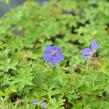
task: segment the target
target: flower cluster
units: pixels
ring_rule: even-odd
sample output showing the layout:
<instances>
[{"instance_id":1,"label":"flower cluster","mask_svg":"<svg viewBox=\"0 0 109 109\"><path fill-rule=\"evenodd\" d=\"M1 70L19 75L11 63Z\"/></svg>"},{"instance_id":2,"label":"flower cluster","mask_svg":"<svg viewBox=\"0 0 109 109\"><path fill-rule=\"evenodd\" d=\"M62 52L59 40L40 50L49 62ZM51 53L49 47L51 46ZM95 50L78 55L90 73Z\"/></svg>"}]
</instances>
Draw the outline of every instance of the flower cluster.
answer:
<instances>
[{"instance_id":1,"label":"flower cluster","mask_svg":"<svg viewBox=\"0 0 109 109\"><path fill-rule=\"evenodd\" d=\"M43 101L33 100L32 99L32 103L37 105L41 105L41 107L46 108L47 104L47 103Z\"/></svg>"},{"instance_id":2,"label":"flower cluster","mask_svg":"<svg viewBox=\"0 0 109 109\"><path fill-rule=\"evenodd\" d=\"M51 64L53 67L57 65L57 63L61 61L62 60L64 60L64 55L62 53L61 49L55 46L47 46L45 50L45 53L43 57L45 61L47 61L51 62ZM83 56L84 54L83 59L89 59L95 57L96 57L96 52L98 48L98 44L97 44L96 40L93 40L91 43L91 47L90 48L86 48L82 50L82 51ZM42 108L46 108L47 107L47 103L43 101L33 100L32 99L32 103L36 105L40 105Z\"/></svg>"},{"instance_id":3,"label":"flower cluster","mask_svg":"<svg viewBox=\"0 0 109 109\"><path fill-rule=\"evenodd\" d=\"M57 65L56 64L62 60L64 60L64 55L62 53L61 49L55 46L47 46L45 50L45 53L43 57L45 61L47 61L51 62L51 63L53 67ZM91 47L89 48L84 48L86 49L82 50L82 54L85 56L82 58L86 59L89 59L93 57L96 57L96 52L98 48L98 44L97 44L96 40L93 40L91 43Z\"/></svg>"}]
</instances>

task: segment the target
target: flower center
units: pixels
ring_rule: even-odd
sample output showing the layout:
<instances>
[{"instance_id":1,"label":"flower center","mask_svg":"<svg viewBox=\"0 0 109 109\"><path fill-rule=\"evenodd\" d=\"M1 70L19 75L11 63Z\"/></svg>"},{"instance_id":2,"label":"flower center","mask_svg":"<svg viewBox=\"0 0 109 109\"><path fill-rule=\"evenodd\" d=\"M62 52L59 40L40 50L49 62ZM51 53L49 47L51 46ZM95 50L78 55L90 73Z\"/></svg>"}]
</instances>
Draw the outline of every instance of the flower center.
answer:
<instances>
[{"instance_id":1,"label":"flower center","mask_svg":"<svg viewBox=\"0 0 109 109\"><path fill-rule=\"evenodd\" d=\"M51 53L52 56L56 57L58 53L57 54L57 50L53 50Z\"/></svg>"}]
</instances>

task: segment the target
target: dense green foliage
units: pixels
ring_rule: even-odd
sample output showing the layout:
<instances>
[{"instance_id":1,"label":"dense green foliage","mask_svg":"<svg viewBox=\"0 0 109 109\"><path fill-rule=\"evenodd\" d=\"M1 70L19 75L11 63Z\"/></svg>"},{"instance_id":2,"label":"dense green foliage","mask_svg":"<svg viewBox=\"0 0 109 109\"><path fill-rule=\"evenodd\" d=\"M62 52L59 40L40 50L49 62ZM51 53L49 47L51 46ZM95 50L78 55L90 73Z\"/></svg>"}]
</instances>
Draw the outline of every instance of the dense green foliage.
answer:
<instances>
[{"instance_id":1,"label":"dense green foliage","mask_svg":"<svg viewBox=\"0 0 109 109\"><path fill-rule=\"evenodd\" d=\"M25 1L24 5L13 9L8 13L4 17L0 18L0 109L39 109L42 107L32 104L31 100L41 100L47 102L47 109L109 109L109 2L105 0L51 0L45 5L41 6L37 3L30 0L26 2ZM57 46L61 48L65 58L63 62L62 60L56 67L52 67L50 63L43 60L44 51L47 45L53 45ZM99 51L98 49L99 58L95 61L90 62L86 60L83 60L81 52L84 48L89 47L91 42L94 38L99 44Z\"/></svg>"}]
</instances>

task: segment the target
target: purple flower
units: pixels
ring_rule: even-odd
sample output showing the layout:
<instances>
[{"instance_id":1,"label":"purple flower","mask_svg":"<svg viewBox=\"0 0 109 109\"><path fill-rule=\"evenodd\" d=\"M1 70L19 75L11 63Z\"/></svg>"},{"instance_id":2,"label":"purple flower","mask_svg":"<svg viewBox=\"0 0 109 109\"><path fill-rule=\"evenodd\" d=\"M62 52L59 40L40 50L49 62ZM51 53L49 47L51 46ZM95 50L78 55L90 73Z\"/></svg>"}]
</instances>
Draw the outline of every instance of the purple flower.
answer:
<instances>
[{"instance_id":1,"label":"purple flower","mask_svg":"<svg viewBox=\"0 0 109 109\"><path fill-rule=\"evenodd\" d=\"M46 108L47 104L46 102L42 101L40 102L42 103L40 103L43 108Z\"/></svg>"},{"instance_id":2,"label":"purple flower","mask_svg":"<svg viewBox=\"0 0 109 109\"><path fill-rule=\"evenodd\" d=\"M38 105L40 105L44 108L46 108L47 104L46 102L42 101L32 100L32 103Z\"/></svg>"},{"instance_id":3,"label":"purple flower","mask_svg":"<svg viewBox=\"0 0 109 109\"><path fill-rule=\"evenodd\" d=\"M84 57L82 58L87 59L94 57L95 55L96 57L96 50L98 49L98 45L96 41L97 40L93 40L91 43L91 47L89 48L84 48L86 49L82 50L83 55L84 53Z\"/></svg>"},{"instance_id":4,"label":"purple flower","mask_svg":"<svg viewBox=\"0 0 109 109\"><path fill-rule=\"evenodd\" d=\"M50 61L53 67L56 66L56 65L59 61L64 60L64 57L62 53L61 49L55 46L47 46L45 52L44 57L43 57L45 61Z\"/></svg>"},{"instance_id":5,"label":"purple flower","mask_svg":"<svg viewBox=\"0 0 109 109\"><path fill-rule=\"evenodd\" d=\"M34 104L38 104L40 102L36 100L32 100L33 105Z\"/></svg>"}]
</instances>

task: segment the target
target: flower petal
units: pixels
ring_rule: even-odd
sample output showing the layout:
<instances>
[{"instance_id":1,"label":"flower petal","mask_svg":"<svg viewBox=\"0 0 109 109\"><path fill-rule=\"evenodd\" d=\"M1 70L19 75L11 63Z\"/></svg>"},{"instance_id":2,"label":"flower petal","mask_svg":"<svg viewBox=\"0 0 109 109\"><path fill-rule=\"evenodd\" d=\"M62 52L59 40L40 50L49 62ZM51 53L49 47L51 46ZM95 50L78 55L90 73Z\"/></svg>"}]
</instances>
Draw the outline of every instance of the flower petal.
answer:
<instances>
[{"instance_id":1,"label":"flower petal","mask_svg":"<svg viewBox=\"0 0 109 109\"><path fill-rule=\"evenodd\" d=\"M64 56L61 51L59 54L58 52L57 59L60 60L64 60Z\"/></svg>"},{"instance_id":2,"label":"flower petal","mask_svg":"<svg viewBox=\"0 0 109 109\"><path fill-rule=\"evenodd\" d=\"M43 57L44 60L46 61L50 61L51 57L52 57L50 53L45 53Z\"/></svg>"},{"instance_id":3,"label":"flower petal","mask_svg":"<svg viewBox=\"0 0 109 109\"><path fill-rule=\"evenodd\" d=\"M98 45L96 41L97 40L93 40L91 43L91 48L94 52L95 51L98 49Z\"/></svg>"},{"instance_id":4,"label":"flower petal","mask_svg":"<svg viewBox=\"0 0 109 109\"><path fill-rule=\"evenodd\" d=\"M47 46L45 50L46 52L50 52L55 48L52 46Z\"/></svg>"},{"instance_id":5,"label":"flower petal","mask_svg":"<svg viewBox=\"0 0 109 109\"><path fill-rule=\"evenodd\" d=\"M88 59L93 58L89 55L85 56L84 55L83 59Z\"/></svg>"},{"instance_id":6,"label":"flower petal","mask_svg":"<svg viewBox=\"0 0 109 109\"><path fill-rule=\"evenodd\" d=\"M64 58L63 54L59 53L61 54L59 54L55 57L52 56L50 61L52 65L52 66L56 66L56 64L62 60L64 60Z\"/></svg>"},{"instance_id":7,"label":"flower petal","mask_svg":"<svg viewBox=\"0 0 109 109\"><path fill-rule=\"evenodd\" d=\"M51 59L51 61L50 61L53 67L57 66L56 65L59 61L60 60L55 59Z\"/></svg>"},{"instance_id":8,"label":"flower petal","mask_svg":"<svg viewBox=\"0 0 109 109\"><path fill-rule=\"evenodd\" d=\"M56 49L57 51L58 47L49 45L50 46L47 46L45 50L46 52L50 52Z\"/></svg>"},{"instance_id":9,"label":"flower petal","mask_svg":"<svg viewBox=\"0 0 109 109\"><path fill-rule=\"evenodd\" d=\"M92 50L89 48L84 48L86 49L82 50L82 52L85 56L86 55L92 54Z\"/></svg>"}]
</instances>

